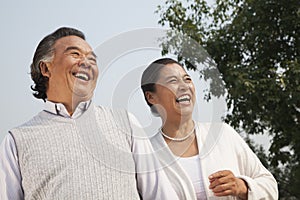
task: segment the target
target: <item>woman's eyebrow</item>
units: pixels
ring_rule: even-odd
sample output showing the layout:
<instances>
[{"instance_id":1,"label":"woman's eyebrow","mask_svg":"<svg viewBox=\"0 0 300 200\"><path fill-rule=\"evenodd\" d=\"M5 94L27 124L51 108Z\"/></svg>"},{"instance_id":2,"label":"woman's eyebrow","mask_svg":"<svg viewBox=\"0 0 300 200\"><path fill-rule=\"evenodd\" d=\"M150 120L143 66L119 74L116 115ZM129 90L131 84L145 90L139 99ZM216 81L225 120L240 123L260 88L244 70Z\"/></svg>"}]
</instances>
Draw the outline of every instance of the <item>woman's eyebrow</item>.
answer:
<instances>
[{"instance_id":1,"label":"woman's eyebrow","mask_svg":"<svg viewBox=\"0 0 300 200\"><path fill-rule=\"evenodd\" d=\"M168 76L164 77L164 80L172 79L173 78L178 78L174 75L170 75L172 76Z\"/></svg>"}]
</instances>

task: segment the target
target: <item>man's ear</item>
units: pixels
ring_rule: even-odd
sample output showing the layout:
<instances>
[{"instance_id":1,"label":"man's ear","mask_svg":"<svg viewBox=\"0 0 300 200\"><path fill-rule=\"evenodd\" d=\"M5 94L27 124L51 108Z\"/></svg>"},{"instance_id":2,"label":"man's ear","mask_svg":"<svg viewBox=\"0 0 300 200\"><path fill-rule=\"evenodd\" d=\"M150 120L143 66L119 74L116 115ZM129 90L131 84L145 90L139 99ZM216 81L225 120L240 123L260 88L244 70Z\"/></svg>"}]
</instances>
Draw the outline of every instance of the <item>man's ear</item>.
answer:
<instances>
[{"instance_id":1,"label":"man's ear","mask_svg":"<svg viewBox=\"0 0 300 200\"><path fill-rule=\"evenodd\" d=\"M145 92L145 96L147 100L147 101L153 105L157 104L155 96L156 95L152 92L148 91Z\"/></svg>"},{"instance_id":2,"label":"man's ear","mask_svg":"<svg viewBox=\"0 0 300 200\"><path fill-rule=\"evenodd\" d=\"M42 74L44 76L49 78L50 76L50 72L48 67L48 63L47 63L43 61L41 63L40 61L39 67Z\"/></svg>"}]
</instances>

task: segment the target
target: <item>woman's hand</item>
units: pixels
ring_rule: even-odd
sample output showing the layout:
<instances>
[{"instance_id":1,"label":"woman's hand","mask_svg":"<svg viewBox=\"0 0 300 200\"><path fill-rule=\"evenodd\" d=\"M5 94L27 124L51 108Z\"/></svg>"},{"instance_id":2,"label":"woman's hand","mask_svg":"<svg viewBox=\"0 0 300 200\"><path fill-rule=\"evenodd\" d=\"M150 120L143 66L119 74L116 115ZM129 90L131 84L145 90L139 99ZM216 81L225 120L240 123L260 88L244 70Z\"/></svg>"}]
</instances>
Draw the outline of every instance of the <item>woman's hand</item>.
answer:
<instances>
[{"instance_id":1,"label":"woman's hand","mask_svg":"<svg viewBox=\"0 0 300 200\"><path fill-rule=\"evenodd\" d=\"M230 170L224 170L211 174L209 177L210 184L209 187L213 192L215 196L226 196L230 195L237 196L242 199L247 199L248 192L248 188L246 183L243 179L237 178L234 175Z\"/></svg>"}]
</instances>

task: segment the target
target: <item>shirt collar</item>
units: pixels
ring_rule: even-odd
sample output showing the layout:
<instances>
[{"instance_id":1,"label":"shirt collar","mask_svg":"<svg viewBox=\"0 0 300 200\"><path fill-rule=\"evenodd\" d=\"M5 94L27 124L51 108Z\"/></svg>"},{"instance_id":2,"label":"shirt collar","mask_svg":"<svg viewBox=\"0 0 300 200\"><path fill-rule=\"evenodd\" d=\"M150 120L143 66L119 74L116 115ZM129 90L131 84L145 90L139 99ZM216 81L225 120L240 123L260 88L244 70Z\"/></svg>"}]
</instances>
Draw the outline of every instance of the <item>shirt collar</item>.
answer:
<instances>
[{"instance_id":1,"label":"shirt collar","mask_svg":"<svg viewBox=\"0 0 300 200\"><path fill-rule=\"evenodd\" d=\"M53 114L62 116L68 118L77 118L81 116L89 107L91 103L91 100L83 102L80 102L76 108L74 112L71 117L70 115L65 107L62 103L55 103L47 100L45 104L44 110Z\"/></svg>"}]
</instances>

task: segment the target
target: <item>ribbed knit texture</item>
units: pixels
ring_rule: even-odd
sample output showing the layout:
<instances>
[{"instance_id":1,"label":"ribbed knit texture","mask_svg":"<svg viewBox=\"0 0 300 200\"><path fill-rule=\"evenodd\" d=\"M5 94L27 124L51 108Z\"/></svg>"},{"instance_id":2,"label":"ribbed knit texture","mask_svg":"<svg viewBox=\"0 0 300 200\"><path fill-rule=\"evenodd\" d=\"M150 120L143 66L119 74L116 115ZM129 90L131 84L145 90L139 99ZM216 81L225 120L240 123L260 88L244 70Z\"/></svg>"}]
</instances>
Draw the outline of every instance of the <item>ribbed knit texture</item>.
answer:
<instances>
[{"instance_id":1,"label":"ribbed knit texture","mask_svg":"<svg viewBox=\"0 0 300 200\"><path fill-rule=\"evenodd\" d=\"M109 109L101 107L96 107L92 104L89 108L83 115L76 119L66 118L43 111L27 123L11 131L16 143L22 180L22 184L24 191L25 199L47 199L51 200L60 199L84 200L97 199L126 199L130 200L139 199L138 193L136 187L135 172L134 163L131 152L131 131L126 111L113 111Z\"/></svg>"}]
</instances>

